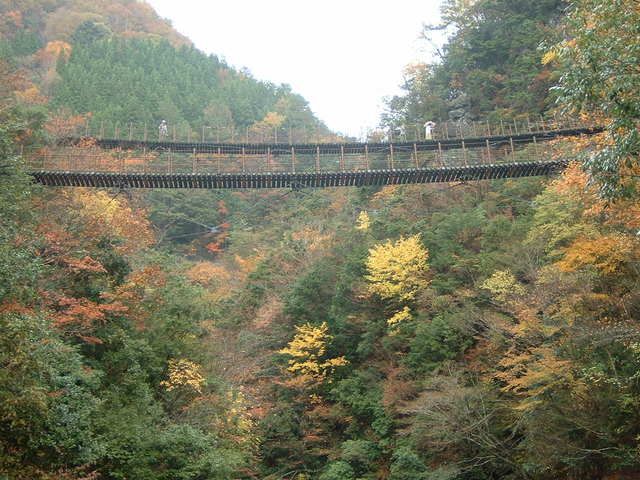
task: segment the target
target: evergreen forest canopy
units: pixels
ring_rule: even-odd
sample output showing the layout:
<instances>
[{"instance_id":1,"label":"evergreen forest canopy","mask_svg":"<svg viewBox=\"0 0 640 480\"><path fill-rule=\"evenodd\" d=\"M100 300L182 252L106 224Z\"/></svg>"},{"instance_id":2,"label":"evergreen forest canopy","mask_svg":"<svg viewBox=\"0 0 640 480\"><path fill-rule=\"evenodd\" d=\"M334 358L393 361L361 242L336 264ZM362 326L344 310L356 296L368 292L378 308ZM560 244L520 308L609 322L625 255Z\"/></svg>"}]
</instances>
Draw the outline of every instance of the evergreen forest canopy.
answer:
<instances>
[{"instance_id":1,"label":"evergreen forest canopy","mask_svg":"<svg viewBox=\"0 0 640 480\"><path fill-rule=\"evenodd\" d=\"M163 118L171 125L199 127L203 125L224 129L235 128L241 130L263 120L270 111L282 116L280 122L292 127L324 128L313 115L304 99L292 93L290 88L256 81L246 72L235 72L213 56L207 56L192 47L175 48L167 41L109 38L94 41L81 41L75 44L69 59L58 65L60 80L54 89L53 104L61 108L67 107L76 113L94 112L94 120L125 126L130 123L138 125L146 123L154 129Z\"/></svg>"},{"instance_id":2,"label":"evergreen forest canopy","mask_svg":"<svg viewBox=\"0 0 640 480\"><path fill-rule=\"evenodd\" d=\"M404 95L387 99L387 110L382 123L390 127L418 124L434 119L469 120L506 117L522 114L541 114L553 105L553 96L549 90L557 79L557 73L548 65L543 65L544 45L550 46L561 39L562 33L558 27L566 11L567 3L563 0L544 0L535 2L490 0L473 1L459 0L446 0L442 7L442 25L425 25L422 36L428 41L434 31L442 30L452 33L443 46L436 49L436 63L418 63L407 66L405 72Z\"/></svg>"},{"instance_id":3,"label":"evergreen forest canopy","mask_svg":"<svg viewBox=\"0 0 640 480\"><path fill-rule=\"evenodd\" d=\"M71 1L31 2L27 0L5 0L0 5L0 12L4 19L0 27L0 53L17 67L23 67L29 72L18 94L25 104L45 105L51 117L63 122L109 126L146 125L152 132L163 119L182 132L193 129L193 135L205 125L219 134L233 135L251 128L259 132L276 128L304 129L318 136L330 136L330 131L312 113L305 99L291 91L290 86L258 81L246 70L235 70L213 55L206 55L195 48L154 13L147 3L132 0L92 2L90 6L79 0Z\"/></svg>"},{"instance_id":4,"label":"evergreen forest canopy","mask_svg":"<svg viewBox=\"0 0 640 480\"><path fill-rule=\"evenodd\" d=\"M514 1L510 0L446 0L442 12L450 36L437 63L408 68L405 95L390 99L382 125L394 128L435 118L465 119L540 114L555 108L602 123L607 130L599 136L555 141L554 149L578 160L559 177L441 185L299 191L181 191L117 192L82 189L45 189L33 184L22 168L21 148L43 146L65 126L87 120L155 122L164 117L192 128L203 122L225 122L234 127L273 128L287 123L326 130L291 89L259 82L194 49L145 3L131 0L0 0L0 329L0 479L284 480L630 480L640 477L640 326L640 206L638 190L640 143L640 10L635 0Z\"/></svg>"}]
</instances>

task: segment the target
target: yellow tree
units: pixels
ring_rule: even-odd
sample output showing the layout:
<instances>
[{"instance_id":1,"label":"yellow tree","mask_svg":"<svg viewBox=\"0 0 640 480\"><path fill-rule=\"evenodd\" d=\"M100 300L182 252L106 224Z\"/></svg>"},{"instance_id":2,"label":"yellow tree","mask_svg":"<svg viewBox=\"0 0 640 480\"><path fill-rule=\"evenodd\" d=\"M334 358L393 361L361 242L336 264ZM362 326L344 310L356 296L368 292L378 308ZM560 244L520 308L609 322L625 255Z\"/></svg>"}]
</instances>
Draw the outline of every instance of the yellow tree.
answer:
<instances>
[{"instance_id":1,"label":"yellow tree","mask_svg":"<svg viewBox=\"0 0 640 480\"><path fill-rule=\"evenodd\" d=\"M310 324L295 327L298 333L294 337L289 343L287 347L279 351L278 353L291 357L288 362L288 370L298 376L300 376L307 380L320 382L325 380L334 370L337 366L343 366L347 364L347 360L342 356L334 358L326 358L326 348L327 342L333 338L328 332L328 327L325 321L320 326L315 327Z\"/></svg>"},{"instance_id":2,"label":"yellow tree","mask_svg":"<svg viewBox=\"0 0 640 480\"><path fill-rule=\"evenodd\" d=\"M286 117L278 113L274 112L268 112L262 120L253 124L252 129L259 134L268 137L270 134L275 132L284 122Z\"/></svg>"},{"instance_id":3,"label":"yellow tree","mask_svg":"<svg viewBox=\"0 0 640 480\"><path fill-rule=\"evenodd\" d=\"M159 383L168 391L183 390L193 392L202 393L202 388L206 385L206 381L200 372L201 368L200 365L185 359L170 359L168 362L168 380Z\"/></svg>"},{"instance_id":4,"label":"yellow tree","mask_svg":"<svg viewBox=\"0 0 640 480\"><path fill-rule=\"evenodd\" d=\"M387 324L393 331L401 324L412 318L411 311L405 303L414 300L419 292L424 290L429 284L426 274L428 267L428 250L423 247L420 241L420 234L406 238L402 237L394 242L389 241L375 246L369 250L369 256L366 263L367 268L368 292L390 302L396 306L402 307L387 319Z\"/></svg>"},{"instance_id":5,"label":"yellow tree","mask_svg":"<svg viewBox=\"0 0 640 480\"><path fill-rule=\"evenodd\" d=\"M523 295L526 291L509 270L499 270L494 272L492 276L480 285L482 287L490 291L494 299L500 302L505 302L512 296Z\"/></svg>"},{"instance_id":6,"label":"yellow tree","mask_svg":"<svg viewBox=\"0 0 640 480\"><path fill-rule=\"evenodd\" d=\"M370 219L367 212L365 211L361 211L359 215L357 220L357 224L355 228L358 230L368 230L370 227Z\"/></svg>"},{"instance_id":7,"label":"yellow tree","mask_svg":"<svg viewBox=\"0 0 640 480\"><path fill-rule=\"evenodd\" d=\"M414 300L417 294L428 286L426 275L428 268L428 250L422 246L419 234L406 238L402 237L394 242L388 241L383 244L377 245L370 249L368 258L366 262L368 273L365 278L369 281L368 288L369 293L377 295L383 299L401 303Z\"/></svg>"}]
</instances>

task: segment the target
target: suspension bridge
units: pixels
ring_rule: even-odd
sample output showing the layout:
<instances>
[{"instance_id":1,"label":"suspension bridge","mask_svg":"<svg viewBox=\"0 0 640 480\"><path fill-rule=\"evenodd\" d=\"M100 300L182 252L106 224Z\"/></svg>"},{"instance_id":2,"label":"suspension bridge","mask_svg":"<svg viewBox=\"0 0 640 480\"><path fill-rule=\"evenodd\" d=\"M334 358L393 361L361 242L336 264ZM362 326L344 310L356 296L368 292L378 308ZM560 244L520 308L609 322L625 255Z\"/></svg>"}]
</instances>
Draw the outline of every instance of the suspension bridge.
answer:
<instances>
[{"instance_id":1,"label":"suspension bridge","mask_svg":"<svg viewBox=\"0 0 640 480\"><path fill-rule=\"evenodd\" d=\"M563 155L561 143L551 140L600 133L603 128L570 124L548 124L546 129L529 122L529 128L492 129L488 124L482 136L465 136L481 131L477 126L443 133L437 138L408 141L352 142L343 141L303 143L240 142L170 141L166 138L148 139L90 137L73 135L61 137L54 146L23 152L28 171L36 181L46 186L75 187L159 188L188 189L320 188L325 187L410 184L469 181L549 175L564 169L569 162Z\"/></svg>"}]
</instances>

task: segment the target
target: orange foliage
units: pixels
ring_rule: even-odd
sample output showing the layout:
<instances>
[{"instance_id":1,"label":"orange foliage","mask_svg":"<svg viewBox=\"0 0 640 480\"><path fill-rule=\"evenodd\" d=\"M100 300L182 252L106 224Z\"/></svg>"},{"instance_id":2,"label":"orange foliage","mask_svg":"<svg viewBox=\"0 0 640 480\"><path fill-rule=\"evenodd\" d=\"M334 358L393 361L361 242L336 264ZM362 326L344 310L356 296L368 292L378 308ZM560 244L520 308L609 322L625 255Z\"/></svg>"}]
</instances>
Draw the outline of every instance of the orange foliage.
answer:
<instances>
[{"instance_id":1,"label":"orange foliage","mask_svg":"<svg viewBox=\"0 0 640 480\"><path fill-rule=\"evenodd\" d=\"M59 40L70 41L71 36L78 26L88 20L103 22L114 32L121 35L126 33L138 36L159 36L168 40L175 46L190 45L189 40L174 30L167 21L159 17L152 7L145 2L134 1L116 2L109 0L67 0L63 2L38 2L29 8L25 5L21 5L21 10L36 10L36 16L43 17L42 34L48 42ZM54 3L56 8L51 8Z\"/></svg>"},{"instance_id":2,"label":"orange foliage","mask_svg":"<svg viewBox=\"0 0 640 480\"><path fill-rule=\"evenodd\" d=\"M68 231L56 228L48 223L42 223L37 227L37 232L44 240L44 246L39 252L39 256L43 259L45 263L57 263L64 256L71 253L72 250L79 245L78 240L73 237Z\"/></svg>"},{"instance_id":3,"label":"orange foliage","mask_svg":"<svg viewBox=\"0 0 640 480\"><path fill-rule=\"evenodd\" d=\"M571 361L560 359L550 347L542 346L531 349L524 353L511 352L504 357L500 363L502 369L497 371L495 377L503 381L506 385L501 390L511 392L524 397L515 410L531 410L542 402L541 397L546 394L552 394L556 391L564 391L568 389L579 391L582 386L574 373L575 367Z\"/></svg>"},{"instance_id":4,"label":"orange foliage","mask_svg":"<svg viewBox=\"0 0 640 480\"><path fill-rule=\"evenodd\" d=\"M255 313L251 326L256 329L265 329L271 326L279 315L281 314L283 307L282 301L276 296L270 296L267 300L263 302L259 309Z\"/></svg>"},{"instance_id":5,"label":"orange foliage","mask_svg":"<svg viewBox=\"0 0 640 480\"><path fill-rule=\"evenodd\" d=\"M553 183L552 188L561 195L577 197L584 208L583 221L600 226L600 234L576 238L567 248L563 249L564 258L557 263L560 269L568 272L591 266L603 275L611 275L617 272L624 273L625 265L640 258L640 247L635 234L640 226L640 206L636 200L621 199L611 203L607 203L599 197L596 188L589 184L587 174L575 163L568 167L561 177ZM605 232L609 227L614 227L615 231Z\"/></svg>"},{"instance_id":6,"label":"orange foliage","mask_svg":"<svg viewBox=\"0 0 640 480\"><path fill-rule=\"evenodd\" d=\"M346 204L347 206L348 198L347 192L343 189L335 189L331 191L331 196L332 202L329 209L337 213L344 211Z\"/></svg>"},{"instance_id":7,"label":"orange foliage","mask_svg":"<svg viewBox=\"0 0 640 480\"><path fill-rule=\"evenodd\" d=\"M89 272L96 273L107 273L106 269L96 260L88 256L83 257L85 258L79 259L71 257L62 257L61 261L62 260L68 267L73 273Z\"/></svg>"},{"instance_id":8,"label":"orange foliage","mask_svg":"<svg viewBox=\"0 0 640 480\"><path fill-rule=\"evenodd\" d=\"M48 64L52 64L56 62L61 58L67 61L70 56L72 49L71 45L66 42L59 40L47 42L45 47L38 52L37 57L41 62Z\"/></svg>"},{"instance_id":9,"label":"orange foliage","mask_svg":"<svg viewBox=\"0 0 640 480\"><path fill-rule=\"evenodd\" d=\"M49 118L45 126L45 130L49 133L57 137L73 136L81 132L81 126L85 124L91 116L91 114L85 114L73 115L71 112L63 110L49 116Z\"/></svg>"},{"instance_id":10,"label":"orange foliage","mask_svg":"<svg viewBox=\"0 0 640 480\"><path fill-rule=\"evenodd\" d=\"M637 260L640 252L637 243L627 237L620 234L614 233L593 238L585 238L576 240L570 247L566 248L564 258L556 264L564 271L572 271L586 267L592 267L605 275L624 272L624 265L633 259Z\"/></svg>"},{"instance_id":11,"label":"orange foliage","mask_svg":"<svg viewBox=\"0 0 640 480\"><path fill-rule=\"evenodd\" d=\"M12 300L6 303L0 304L0 314L3 313L31 314L34 313L34 310L23 305L19 303L14 300Z\"/></svg>"},{"instance_id":12,"label":"orange foliage","mask_svg":"<svg viewBox=\"0 0 640 480\"><path fill-rule=\"evenodd\" d=\"M305 225L301 230L296 231L291 234L292 238L304 245L305 249L312 251L318 249L327 243L327 241L331 238L330 235L322 234L320 230Z\"/></svg>"},{"instance_id":13,"label":"orange foliage","mask_svg":"<svg viewBox=\"0 0 640 480\"><path fill-rule=\"evenodd\" d=\"M43 105L49 102L46 96L42 95L40 91L36 86L34 86L22 91L17 91L16 94L18 100L26 104L33 105Z\"/></svg>"},{"instance_id":14,"label":"orange foliage","mask_svg":"<svg viewBox=\"0 0 640 480\"><path fill-rule=\"evenodd\" d=\"M23 28L23 13L19 10L13 10L3 14L0 23L0 31L6 34L11 36L18 31Z\"/></svg>"},{"instance_id":15,"label":"orange foliage","mask_svg":"<svg viewBox=\"0 0 640 480\"><path fill-rule=\"evenodd\" d=\"M215 283L220 283L224 284L229 282L231 279L231 274L222 266L209 262L199 262L186 272L186 276L195 283L205 286Z\"/></svg>"},{"instance_id":16,"label":"orange foliage","mask_svg":"<svg viewBox=\"0 0 640 480\"><path fill-rule=\"evenodd\" d=\"M124 313L128 311L127 307L118 302L107 304L99 304L85 298L75 298L62 295L58 298L57 303L58 311L52 315L53 319L53 325L61 329L67 334L75 336L88 343L102 343L101 339L91 335L96 328L107 321L108 315L115 315Z\"/></svg>"},{"instance_id":17,"label":"orange foliage","mask_svg":"<svg viewBox=\"0 0 640 480\"><path fill-rule=\"evenodd\" d=\"M234 285L240 279L222 265L208 264L209 266L205 268L204 267L198 268L196 265L196 271L189 271L193 277L199 276L203 280L205 279L201 277L210 275L210 280L206 284L211 290L210 298L216 300L229 297L230 296ZM195 283L200 283L197 279Z\"/></svg>"},{"instance_id":18,"label":"orange foliage","mask_svg":"<svg viewBox=\"0 0 640 480\"><path fill-rule=\"evenodd\" d=\"M578 162L572 162L565 170L561 176L553 183L553 188L560 193L569 195L573 195L584 192L589 194L589 196L596 195L596 189L588 187L588 178Z\"/></svg>"},{"instance_id":19,"label":"orange foliage","mask_svg":"<svg viewBox=\"0 0 640 480\"><path fill-rule=\"evenodd\" d=\"M102 295L104 299L123 305L127 310L129 318L135 323L138 330L142 330L146 328L146 324L150 314L144 304L144 300L151 296L156 303L162 302L162 298L157 298L159 289L163 287L166 283L166 274L159 266L153 265L131 272L126 281L121 285L117 287L113 293L106 293Z\"/></svg>"},{"instance_id":20,"label":"orange foliage","mask_svg":"<svg viewBox=\"0 0 640 480\"><path fill-rule=\"evenodd\" d=\"M225 240L229 234L226 232L222 232L216 236L215 241L206 244L205 248L211 253L218 253L222 251Z\"/></svg>"},{"instance_id":21,"label":"orange foliage","mask_svg":"<svg viewBox=\"0 0 640 480\"><path fill-rule=\"evenodd\" d=\"M155 237L151 229L151 225L142 209L133 207L128 200L122 197L115 198L102 191L96 191L76 189L68 194L72 203L84 218L87 229L85 234L95 238L115 235L125 242L113 246L115 250L122 253L132 253L154 244Z\"/></svg>"},{"instance_id":22,"label":"orange foliage","mask_svg":"<svg viewBox=\"0 0 640 480\"><path fill-rule=\"evenodd\" d=\"M248 257L242 257L237 254L234 258L236 263L240 269L240 270L245 276L254 271L257 267L264 259L266 255L262 252L254 248L255 255Z\"/></svg>"}]
</instances>

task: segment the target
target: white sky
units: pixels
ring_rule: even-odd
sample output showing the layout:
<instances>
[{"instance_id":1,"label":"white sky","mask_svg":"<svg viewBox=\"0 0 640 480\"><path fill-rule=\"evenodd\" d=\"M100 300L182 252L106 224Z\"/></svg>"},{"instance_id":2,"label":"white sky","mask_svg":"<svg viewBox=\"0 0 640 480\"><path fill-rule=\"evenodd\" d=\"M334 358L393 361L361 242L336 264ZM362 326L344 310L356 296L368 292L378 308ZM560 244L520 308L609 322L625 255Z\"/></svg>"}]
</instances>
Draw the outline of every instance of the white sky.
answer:
<instances>
[{"instance_id":1,"label":"white sky","mask_svg":"<svg viewBox=\"0 0 640 480\"><path fill-rule=\"evenodd\" d=\"M192 40L199 49L219 56L236 68L247 67L257 79L291 85L293 91L305 97L314 113L335 131L361 137L362 130L378 125L383 97L399 93L403 68L412 61L430 61L430 49L427 43L418 39L424 23L438 23L440 0L396 0L392 2L376 0L272 0L268 2L261 0L147 0L162 17L169 19L177 30Z\"/></svg>"}]
</instances>

